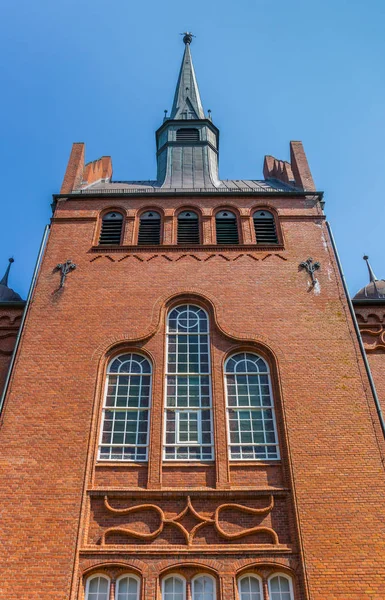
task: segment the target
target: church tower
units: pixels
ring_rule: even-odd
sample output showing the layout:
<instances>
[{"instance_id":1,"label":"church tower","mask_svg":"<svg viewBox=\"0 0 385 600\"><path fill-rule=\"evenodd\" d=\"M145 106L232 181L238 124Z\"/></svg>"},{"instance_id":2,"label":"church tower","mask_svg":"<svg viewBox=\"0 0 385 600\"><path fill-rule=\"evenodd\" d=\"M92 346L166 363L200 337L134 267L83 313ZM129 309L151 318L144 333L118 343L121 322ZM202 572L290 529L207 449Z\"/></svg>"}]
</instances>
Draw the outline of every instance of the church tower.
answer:
<instances>
[{"instance_id":1,"label":"church tower","mask_svg":"<svg viewBox=\"0 0 385 600\"><path fill-rule=\"evenodd\" d=\"M184 34L185 49L172 108L156 132L157 177L149 181L113 181L110 156L86 163L84 143L74 143L60 192L54 195L52 222L35 283L29 297L10 375L5 382L0 432L2 501L0 535L2 553L1 598L50 600L385 600L385 516L384 437L365 358L323 208L323 195L315 186L301 141L290 142L290 162L265 156L262 179L221 180L218 167L219 131L203 108L191 55L192 33Z\"/></svg>"}]
</instances>

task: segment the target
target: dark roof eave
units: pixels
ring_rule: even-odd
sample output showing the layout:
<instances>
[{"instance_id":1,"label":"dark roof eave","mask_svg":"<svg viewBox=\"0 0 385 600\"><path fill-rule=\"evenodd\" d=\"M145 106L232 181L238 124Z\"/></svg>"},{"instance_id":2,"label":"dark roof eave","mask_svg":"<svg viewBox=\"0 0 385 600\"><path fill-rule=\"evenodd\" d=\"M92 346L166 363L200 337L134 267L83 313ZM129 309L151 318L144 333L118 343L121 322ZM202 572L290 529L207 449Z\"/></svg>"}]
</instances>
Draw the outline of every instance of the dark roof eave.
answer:
<instances>
[{"instance_id":1,"label":"dark roof eave","mask_svg":"<svg viewBox=\"0 0 385 600\"><path fill-rule=\"evenodd\" d=\"M26 301L22 300L18 301L1 301L0 299L0 308L3 307L23 307L26 305Z\"/></svg>"},{"instance_id":2,"label":"dark roof eave","mask_svg":"<svg viewBox=\"0 0 385 600\"><path fill-rule=\"evenodd\" d=\"M364 299L356 298L352 298L352 301L353 305L358 305L356 306L363 305L385 305L385 298L374 298L368 299L370 298Z\"/></svg>"}]
</instances>

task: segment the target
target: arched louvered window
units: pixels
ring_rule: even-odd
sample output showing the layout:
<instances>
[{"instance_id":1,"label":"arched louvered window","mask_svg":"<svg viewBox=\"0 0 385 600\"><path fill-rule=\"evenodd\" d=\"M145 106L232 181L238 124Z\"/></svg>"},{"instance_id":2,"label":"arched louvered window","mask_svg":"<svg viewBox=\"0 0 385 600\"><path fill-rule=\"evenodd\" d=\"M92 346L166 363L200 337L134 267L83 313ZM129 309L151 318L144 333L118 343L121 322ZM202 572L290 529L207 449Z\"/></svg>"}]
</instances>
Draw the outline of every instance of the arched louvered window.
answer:
<instances>
[{"instance_id":1,"label":"arched louvered window","mask_svg":"<svg viewBox=\"0 0 385 600\"><path fill-rule=\"evenodd\" d=\"M108 367L99 454L99 460L134 461L146 461L148 453L149 418L151 399L151 365L147 358L141 355L132 353L121 355L111 361Z\"/></svg>"},{"instance_id":2,"label":"arched louvered window","mask_svg":"<svg viewBox=\"0 0 385 600\"><path fill-rule=\"evenodd\" d=\"M195 128L182 128L177 130L176 135L176 140L177 142L188 143L192 143L199 142L199 130Z\"/></svg>"},{"instance_id":3,"label":"arched louvered window","mask_svg":"<svg viewBox=\"0 0 385 600\"><path fill-rule=\"evenodd\" d=\"M121 213L117 212L110 212L105 215L102 219L99 241L99 245L116 245L120 244L121 240L122 231L123 223L123 217Z\"/></svg>"},{"instance_id":4,"label":"arched louvered window","mask_svg":"<svg viewBox=\"0 0 385 600\"><path fill-rule=\"evenodd\" d=\"M115 600L139 600L140 596L140 581L138 577L131 575L123 575L118 579L116 583Z\"/></svg>"},{"instance_id":5,"label":"arched louvered window","mask_svg":"<svg viewBox=\"0 0 385 600\"><path fill-rule=\"evenodd\" d=\"M278 244L278 239L274 217L272 213L268 211L264 210L259 210L254 213L253 218L256 240L257 244L264 245Z\"/></svg>"},{"instance_id":6,"label":"arched louvered window","mask_svg":"<svg viewBox=\"0 0 385 600\"><path fill-rule=\"evenodd\" d=\"M186 582L181 576L172 575L165 578L162 583L162 600L186 600Z\"/></svg>"},{"instance_id":7,"label":"arched louvered window","mask_svg":"<svg viewBox=\"0 0 385 600\"><path fill-rule=\"evenodd\" d=\"M178 225L177 240L178 244L184 245L193 244L200 244L199 221L198 216L195 212L189 211L183 211L178 216Z\"/></svg>"},{"instance_id":8,"label":"arched louvered window","mask_svg":"<svg viewBox=\"0 0 385 600\"><path fill-rule=\"evenodd\" d=\"M192 581L192 591L191 595L193 600L216 600L216 588L215 581L212 576L206 575L197 575Z\"/></svg>"},{"instance_id":9,"label":"arched louvered window","mask_svg":"<svg viewBox=\"0 0 385 600\"><path fill-rule=\"evenodd\" d=\"M269 595L270 600L294 600L293 588L292 581L290 577L284 574L275 574L270 577L268 581Z\"/></svg>"},{"instance_id":10,"label":"arched louvered window","mask_svg":"<svg viewBox=\"0 0 385 600\"><path fill-rule=\"evenodd\" d=\"M165 440L164 459L169 460L213 460L213 436L211 406L211 381L209 339L209 327L208 316L204 310L197 306L189 305L182 305L171 310L168 316L167 325L167 346L165 424Z\"/></svg>"},{"instance_id":11,"label":"arched louvered window","mask_svg":"<svg viewBox=\"0 0 385 600\"><path fill-rule=\"evenodd\" d=\"M216 238L217 244L226 244L231 245L239 243L237 220L235 214L229 211L219 211L216 216Z\"/></svg>"},{"instance_id":12,"label":"arched louvered window","mask_svg":"<svg viewBox=\"0 0 385 600\"><path fill-rule=\"evenodd\" d=\"M86 591L85 596L86 600L109 600L110 586L110 581L107 577L100 575L95 575L87 579L86 587Z\"/></svg>"},{"instance_id":13,"label":"arched louvered window","mask_svg":"<svg viewBox=\"0 0 385 600\"><path fill-rule=\"evenodd\" d=\"M140 218L139 229L138 241L138 245L159 245L160 243L161 219L159 213L153 211L149 211L142 214Z\"/></svg>"},{"instance_id":14,"label":"arched louvered window","mask_svg":"<svg viewBox=\"0 0 385 600\"><path fill-rule=\"evenodd\" d=\"M267 364L260 356L247 352L243 352L232 355L226 362L225 371L227 398L228 423L230 454L230 459L253 460L268 460L279 459L279 451L274 408L269 369Z\"/></svg>"},{"instance_id":15,"label":"arched louvered window","mask_svg":"<svg viewBox=\"0 0 385 600\"><path fill-rule=\"evenodd\" d=\"M239 600L263 600L263 593L262 582L260 578L254 575L245 574L238 581L238 586Z\"/></svg>"}]
</instances>

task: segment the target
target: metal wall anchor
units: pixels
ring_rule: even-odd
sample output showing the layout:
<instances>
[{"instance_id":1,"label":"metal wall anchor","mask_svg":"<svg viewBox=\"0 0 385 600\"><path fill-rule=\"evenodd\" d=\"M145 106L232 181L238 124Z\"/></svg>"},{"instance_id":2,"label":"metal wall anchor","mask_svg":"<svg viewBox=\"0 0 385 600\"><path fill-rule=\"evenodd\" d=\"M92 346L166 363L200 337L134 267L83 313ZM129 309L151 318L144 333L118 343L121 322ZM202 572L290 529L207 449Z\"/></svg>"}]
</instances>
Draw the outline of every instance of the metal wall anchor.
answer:
<instances>
[{"instance_id":1,"label":"metal wall anchor","mask_svg":"<svg viewBox=\"0 0 385 600\"><path fill-rule=\"evenodd\" d=\"M64 287L65 281L67 276L72 270L76 269L76 264L72 263L72 259L68 259L64 264L60 263L56 266L56 270L60 270L61 272L61 277L60 282L59 289Z\"/></svg>"},{"instance_id":2,"label":"metal wall anchor","mask_svg":"<svg viewBox=\"0 0 385 600\"><path fill-rule=\"evenodd\" d=\"M313 264L313 260L310 256L306 261L301 262L299 265L300 268L304 268L310 276L311 278L312 286L314 287L317 282L317 280L315 276L315 272L320 269L321 266L319 262L314 262Z\"/></svg>"}]
</instances>

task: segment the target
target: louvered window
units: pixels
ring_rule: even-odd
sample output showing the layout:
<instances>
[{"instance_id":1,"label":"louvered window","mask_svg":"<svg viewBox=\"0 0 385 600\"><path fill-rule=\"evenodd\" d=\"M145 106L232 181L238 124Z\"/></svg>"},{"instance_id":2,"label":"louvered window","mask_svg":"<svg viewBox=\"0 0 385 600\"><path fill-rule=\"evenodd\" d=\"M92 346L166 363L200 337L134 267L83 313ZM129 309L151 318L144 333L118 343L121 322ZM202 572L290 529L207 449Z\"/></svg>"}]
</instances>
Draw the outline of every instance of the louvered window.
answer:
<instances>
[{"instance_id":1,"label":"louvered window","mask_svg":"<svg viewBox=\"0 0 385 600\"><path fill-rule=\"evenodd\" d=\"M200 244L199 223L198 215L190 211L185 211L180 213L178 217L178 231L177 240L178 244Z\"/></svg>"},{"instance_id":2,"label":"louvered window","mask_svg":"<svg viewBox=\"0 0 385 600\"><path fill-rule=\"evenodd\" d=\"M176 142L190 143L194 143L199 141L199 130L194 128L182 128L177 130L176 135Z\"/></svg>"},{"instance_id":3,"label":"louvered window","mask_svg":"<svg viewBox=\"0 0 385 600\"><path fill-rule=\"evenodd\" d=\"M216 214L216 238L217 244L238 244L239 242L237 221L235 215L228 211L222 211Z\"/></svg>"},{"instance_id":4,"label":"louvered window","mask_svg":"<svg viewBox=\"0 0 385 600\"><path fill-rule=\"evenodd\" d=\"M113 245L120 244L121 240L122 229L123 223L123 218L122 214L115 212L110 212L103 217L102 222L99 241L99 245Z\"/></svg>"},{"instance_id":5,"label":"louvered window","mask_svg":"<svg viewBox=\"0 0 385 600\"><path fill-rule=\"evenodd\" d=\"M160 215L156 212L150 211L141 215L140 219L138 241L138 245L160 245L160 240L161 222Z\"/></svg>"},{"instance_id":6,"label":"louvered window","mask_svg":"<svg viewBox=\"0 0 385 600\"><path fill-rule=\"evenodd\" d=\"M275 223L274 216L269 211L261 210L254 213L253 217L256 240L257 244L263 245L267 245L278 244L278 238Z\"/></svg>"}]
</instances>

